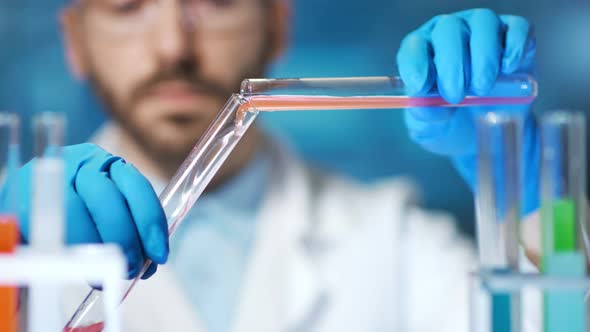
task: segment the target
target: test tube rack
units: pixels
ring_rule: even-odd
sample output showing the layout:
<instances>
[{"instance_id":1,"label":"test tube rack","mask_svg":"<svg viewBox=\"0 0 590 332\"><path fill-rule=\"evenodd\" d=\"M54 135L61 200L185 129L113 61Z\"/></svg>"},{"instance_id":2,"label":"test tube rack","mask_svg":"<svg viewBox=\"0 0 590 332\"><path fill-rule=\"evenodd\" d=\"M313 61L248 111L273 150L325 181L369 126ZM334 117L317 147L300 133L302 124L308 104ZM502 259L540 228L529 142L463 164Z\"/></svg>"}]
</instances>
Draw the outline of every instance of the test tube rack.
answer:
<instances>
[{"instance_id":1,"label":"test tube rack","mask_svg":"<svg viewBox=\"0 0 590 332\"><path fill-rule=\"evenodd\" d=\"M122 296L123 284L126 268L125 259L119 248L113 245L83 245L67 247L59 252L52 253L41 252L24 247L20 247L14 254L0 254L0 285L6 286L27 287L35 284L44 283L61 286L86 283L93 285L99 285L103 287L104 332L121 332L120 310L119 303ZM43 317L26 317L29 322ZM46 330L48 332L63 332L63 326L57 331Z\"/></svg>"},{"instance_id":2,"label":"test tube rack","mask_svg":"<svg viewBox=\"0 0 590 332\"><path fill-rule=\"evenodd\" d=\"M579 295L579 301L584 302L584 295L590 288L590 277L572 277L550 276L534 273L523 273L496 271L482 269L471 274L470 297L470 332L492 332L492 299L495 294L523 294L522 310L526 313L522 322L522 331L544 331L544 319L542 305L543 292L549 291ZM576 321L564 321L558 332L567 332L578 330Z\"/></svg>"}]
</instances>

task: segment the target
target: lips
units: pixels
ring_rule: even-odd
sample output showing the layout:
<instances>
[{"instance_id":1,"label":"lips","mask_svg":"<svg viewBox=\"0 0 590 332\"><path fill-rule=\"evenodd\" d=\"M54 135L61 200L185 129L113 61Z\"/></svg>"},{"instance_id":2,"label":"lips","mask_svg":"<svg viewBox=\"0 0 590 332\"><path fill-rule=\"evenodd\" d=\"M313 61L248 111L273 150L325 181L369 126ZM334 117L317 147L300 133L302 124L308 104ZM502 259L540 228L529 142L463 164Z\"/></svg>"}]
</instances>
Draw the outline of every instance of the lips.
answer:
<instances>
[{"instance_id":1,"label":"lips","mask_svg":"<svg viewBox=\"0 0 590 332\"><path fill-rule=\"evenodd\" d=\"M201 94L198 88L191 84L185 82L177 81L170 82L160 83L150 90L150 94L155 97L168 99L189 98L198 98Z\"/></svg>"},{"instance_id":2,"label":"lips","mask_svg":"<svg viewBox=\"0 0 590 332\"><path fill-rule=\"evenodd\" d=\"M164 81L154 84L143 93L136 105L141 109L140 113L146 116L154 117L161 121L178 126L187 126L199 121L210 112L218 110L218 102L216 97L203 87L197 84L192 84L187 81L181 80L168 81Z\"/></svg>"}]
</instances>

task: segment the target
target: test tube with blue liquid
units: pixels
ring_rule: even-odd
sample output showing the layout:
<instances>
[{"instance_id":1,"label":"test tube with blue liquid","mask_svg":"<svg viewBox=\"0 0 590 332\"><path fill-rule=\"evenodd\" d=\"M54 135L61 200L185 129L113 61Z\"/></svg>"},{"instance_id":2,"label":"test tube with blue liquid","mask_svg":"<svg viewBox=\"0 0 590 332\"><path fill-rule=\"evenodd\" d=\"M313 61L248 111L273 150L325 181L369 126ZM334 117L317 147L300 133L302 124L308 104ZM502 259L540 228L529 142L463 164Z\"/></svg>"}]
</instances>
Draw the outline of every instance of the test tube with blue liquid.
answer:
<instances>
[{"instance_id":1,"label":"test tube with blue liquid","mask_svg":"<svg viewBox=\"0 0 590 332\"><path fill-rule=\"evenodd\" d=\"M576 278L584 278L587 274L587 245L586 232L588 228L585 193L586 183L586 126L584 114L565 111L556 111L543 116L541 122L541 139L542 145L541 162L541 180L542 202L541 214L542 224L542 250L541 269L544 274L551 277ZM587 331L587 306L584 300L584 293L579 290L547 290L544 295L544 331L549 332L565 331L572 332L580 332Z\"/></svg>"},{"instance_id":2,"label":"test tube with blue liquid","mask_svg":"<svg viewBox=\"0 0 590 332\"><path fill-rule=\"evenodd\" d=\"M477 222L477 237L480 268L491 273L519 273L519 221L521 208L520 203L520 181L522 119L513 115L491 112L479 117L477 122L478 142L478 170L476 200ZM497 332L517 332L521 330L521 298L519 292L492 293L489 311L491 326L490 331Z\"/></svg>"}]
</instances>

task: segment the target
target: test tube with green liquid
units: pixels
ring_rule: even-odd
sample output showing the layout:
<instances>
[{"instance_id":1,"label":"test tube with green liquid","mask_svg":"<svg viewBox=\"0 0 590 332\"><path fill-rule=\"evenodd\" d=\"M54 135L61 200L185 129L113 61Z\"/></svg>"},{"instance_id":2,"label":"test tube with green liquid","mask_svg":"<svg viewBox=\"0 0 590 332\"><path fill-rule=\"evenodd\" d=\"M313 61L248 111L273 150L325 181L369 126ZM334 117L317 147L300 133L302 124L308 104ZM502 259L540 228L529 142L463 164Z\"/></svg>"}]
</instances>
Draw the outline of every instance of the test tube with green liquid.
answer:
<instances>
[{"instance_id":1,"label":"test tube with green liquid","mask_svg":"<svg viewBox=\"0 0 590 332\"><path fill-rule=\"evenodd\" d=\"M541 120L541 180L542 202L541 212L542 224L542 254L541 269L544 274L552 277L579 278L585 277L587 273L587 261L585 236L587 227L585 190L586 184L586 128L584 114L565 111L556 111L544 115ZM549 290L544 293L544 331L549 332L565 331L572 332L587 332L587 309L584 299L584 293L579 291Z\"/></svg>"}]
</instances>

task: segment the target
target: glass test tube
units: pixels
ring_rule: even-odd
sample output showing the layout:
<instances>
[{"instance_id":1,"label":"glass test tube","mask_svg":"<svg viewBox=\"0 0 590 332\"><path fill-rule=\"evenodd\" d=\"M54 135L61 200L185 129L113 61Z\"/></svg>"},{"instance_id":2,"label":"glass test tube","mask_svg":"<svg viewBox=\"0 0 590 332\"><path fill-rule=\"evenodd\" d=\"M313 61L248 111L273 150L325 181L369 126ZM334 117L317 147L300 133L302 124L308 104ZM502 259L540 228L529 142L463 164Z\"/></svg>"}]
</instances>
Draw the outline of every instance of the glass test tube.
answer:
<instances>
[{"instance_id":1,"label":"glass test tube","mask_svg":"<svg viewBox=\"0 0 590 332\"><path fill-rule=\"evenodd\" d=\"M33 122L36 161L33 168L31 216L30 237L30 245L41 250L60 250L64 244L64 180L63 176L64 165L61 154L61 150L63 143L65 119L63 114L46 112L35 116Z\"/></svg>"},{"instance_id":2,"label":"glass test tube","mask_svg":"<svg viewBox=\"0 0 590 332\"><path fill-rule=\"evenodd\" d=\"M43 252L57 252L63 249L65 236L64 191L64 164L61 154L63 140L65 121L63 114L57 113L40 113L33 118L33 126L35 141L35 150L36 158L32 169L31 194L31 210L29 230L29 245L31 249ZM61 327L63 317L61 300L63 296L61 286L50 281L44 281L32 284L29 291L28 330L31 332L58 331Z\"/></svg>"},{"instance_id":3,"label":"glass test tube","mask_svg":"<svg viewBox=\"0 0 590 332\"><path fill-rule=\"evenodd\" d=\"M229 100L178 170L160 196L160 201L164 209L168 222L169 232L171 236L230 154L259 114L241 96L234 94ZM101 312L102 308L102 293L97 290L91 290L65 327L65 332L80 332L87 331L98 332L102 331L102 322L104 318ZM137 278L129 283L124 298L126 297L143 274L151 262L148 261Z\"/></svg>"},{"instance_id":4,"label":"glass test tube","mask_svg":"<svg viewBox=\"0 0 590 332\"><path fill-rule=\"evenodd\" d=\"M19 231L17 215L17 200L18 194L15 174L19 164L19 119L17 115L12 113L0 113L0 255L13 254L19 243ZM2 285L0 288L0 331L11 332L18 332L18 288Z\"/></svg>"},{"instance_id":5,"label":"glass test tube","mask_svg":"<svg viewBox=\"0 0 590 332\"><path fill-rule=\"evenodd\" d=\"M478 118L478 170L476 200L477 222L477 236L480 264L480 269L510 273L519 271L519 233L520 203L520 177L521 153L520 146L522 127L521 119L513 116L494 113L488 113ZM491 303L492 331L516 332L521 330L520 311L520 294L493 294Z\"/></svg>"},{"instance_id":6,"label":"glass test tube","mask_svg":"<svg viewBox=\"0 0 590 332\"><path fill-rule=\"evenodd\" d=\"M472 93L456 105L451 105L441 97L435 90L420 96L410 97L402 80L398 77L365 77L329 78L273 79L248 79L243 81L241 87L241 95L260 111L324 110L369 109L387 109L417 107L479 106L494 105L519 105L532 103L537 95L537 82L529 75L508 75L499 77L491 91L485 96L478 96Z\"/></svg>"},{"instance_id":7,"label":"glass test tube","mask_svg":"<svg viewBox=\"0 0 590 332\"><path fill-rule=\"evenodd\" d=\"M542 270L544 274L554 277L584 277L587 272L586 239L587 221L585 192L586 184L586 126L584 114L564 111L556 111L543 116L541 122L542 161L541 165L542 217ZM547 332L563 331L580 332L587 330L587 318L583 292L546 291L544 299L544 327Z\"/></svg>"},{"instance_id":8,"label":"glass test tube","mask_svg":"<svg viewBox=\"0 0 590 332\"><path fill-rule=\"evenodd\" d=\"M0 113L0 187L2 194L0 201L0 214L5 215L9 215L16 218L17 214L17 208L18 188L16 181L15 173L20 165L20 120L17 114L11 113Z\"/></svg>"}]
</instances>

